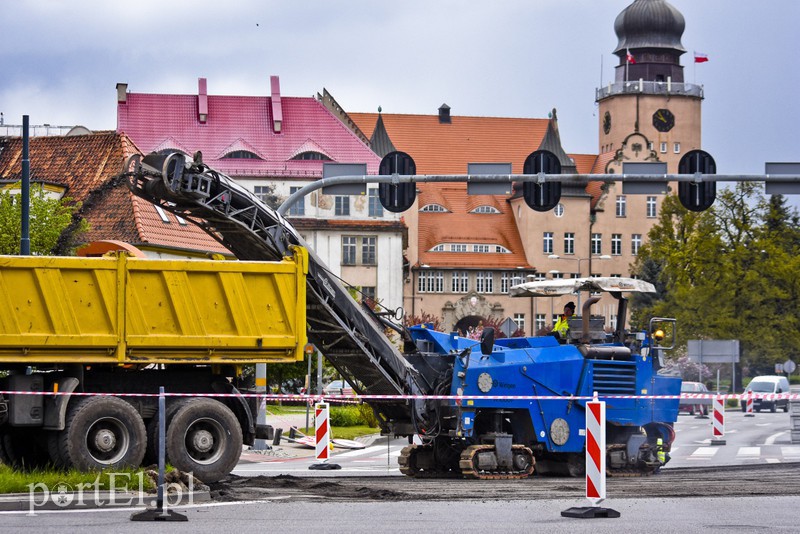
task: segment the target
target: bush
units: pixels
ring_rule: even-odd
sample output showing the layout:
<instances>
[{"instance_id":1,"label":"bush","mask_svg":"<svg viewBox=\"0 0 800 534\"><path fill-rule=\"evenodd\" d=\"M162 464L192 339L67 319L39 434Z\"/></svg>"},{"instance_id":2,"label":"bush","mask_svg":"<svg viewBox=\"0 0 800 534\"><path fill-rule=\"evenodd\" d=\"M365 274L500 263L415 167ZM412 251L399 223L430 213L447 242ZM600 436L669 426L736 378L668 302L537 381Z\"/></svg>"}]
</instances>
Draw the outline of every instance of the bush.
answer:
<instances>
[{"instance_id":1,"label":"bush","mask_svg":"<svg viewBox=\"0 0 800 534\"><path fill-rule=\"evenodd\" d=\"M329 418L331 426L345 427L356 426L361 426L378 427L377 421L371 408L365 404L358 404L360 405L331 406Z\"/></svg>"}]
</instances>

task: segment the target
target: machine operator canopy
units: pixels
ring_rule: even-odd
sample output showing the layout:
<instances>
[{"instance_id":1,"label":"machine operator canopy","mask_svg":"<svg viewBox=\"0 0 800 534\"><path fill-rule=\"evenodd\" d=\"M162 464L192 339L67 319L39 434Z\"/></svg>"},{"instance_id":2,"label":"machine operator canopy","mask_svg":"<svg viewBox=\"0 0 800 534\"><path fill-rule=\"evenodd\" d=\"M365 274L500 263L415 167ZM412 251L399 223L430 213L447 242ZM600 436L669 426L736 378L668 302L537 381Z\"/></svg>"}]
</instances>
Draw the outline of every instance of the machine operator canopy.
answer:
<instances>
[{"instance_id":1,"label":"machine operator canopy","mask_svg":"<svg viewBox=\"0 0 800 534\"><path fill-rule=\"evenodd\" d=\"M534 281L517 285L510 288L510 295L514 297L555 297L577 293L581 291L602 292L608 292L612 293L623 292L655 293L655 287L651 283L638 279L619 277L593 277L591 278L559 279Z\"/></svg>"}]
</instances>

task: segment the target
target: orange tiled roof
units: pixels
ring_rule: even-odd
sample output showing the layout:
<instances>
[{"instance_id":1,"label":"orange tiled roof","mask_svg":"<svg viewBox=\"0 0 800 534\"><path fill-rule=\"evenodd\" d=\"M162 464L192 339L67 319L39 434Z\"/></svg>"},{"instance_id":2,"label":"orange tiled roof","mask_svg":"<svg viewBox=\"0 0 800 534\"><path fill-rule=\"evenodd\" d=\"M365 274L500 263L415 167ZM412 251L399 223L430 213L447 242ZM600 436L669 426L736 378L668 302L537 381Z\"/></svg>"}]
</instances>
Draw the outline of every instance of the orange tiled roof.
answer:
<instances>
[{"instance_id":1,"label":"orange tiled roof","mask_svg":"<svg viewBox=\"0 0 800 534\"><path fill-rule=\"evenodd\" d=\"M92 226L84 239L88 241L105 240L120 240L139 246L144 245L194 251L229 253L226 249L194 224L181 225L173 215L169 214L170 223L163 222L153 205L130 194L125 181L118 176L125 158L140 151L126 135L104 130L87 135L36 137L30 139L29 152L32 181L64 186L65 195L82 204L80 215ZM21 179L22 138L5 138L0 143L0 179L14 181Z\"/></svg>"}]
</instances>

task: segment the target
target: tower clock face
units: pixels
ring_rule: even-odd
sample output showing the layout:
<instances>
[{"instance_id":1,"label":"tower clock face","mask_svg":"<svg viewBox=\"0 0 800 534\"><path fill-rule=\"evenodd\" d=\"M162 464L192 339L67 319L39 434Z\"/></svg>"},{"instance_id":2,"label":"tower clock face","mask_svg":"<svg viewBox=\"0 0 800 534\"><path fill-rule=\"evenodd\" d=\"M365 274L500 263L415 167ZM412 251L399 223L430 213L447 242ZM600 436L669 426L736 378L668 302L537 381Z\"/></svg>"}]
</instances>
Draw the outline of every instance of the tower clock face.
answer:
<instances>
[{"instance_id":1,"label":"tower clock face","mask_svg":"<svg viewBox=\"0 0 800 534\"><path fill-rule=\"evenodd\" d=\"M672 112L667 109L658 109L653 115L653 125L659 132L668 132L675 126L675 118Z\"/></svg>"},{"instance_id":2,"label":"tower clock face","mask_svg":"<svg viewBox=\"0 0 800 534\"><path fill-rule=\"evenodd\" d=\"M609 111L606 111L603 118L603 130L605 134L609 134L609 133L611 129L611 115Z\"/></svg>"}]
</instances>

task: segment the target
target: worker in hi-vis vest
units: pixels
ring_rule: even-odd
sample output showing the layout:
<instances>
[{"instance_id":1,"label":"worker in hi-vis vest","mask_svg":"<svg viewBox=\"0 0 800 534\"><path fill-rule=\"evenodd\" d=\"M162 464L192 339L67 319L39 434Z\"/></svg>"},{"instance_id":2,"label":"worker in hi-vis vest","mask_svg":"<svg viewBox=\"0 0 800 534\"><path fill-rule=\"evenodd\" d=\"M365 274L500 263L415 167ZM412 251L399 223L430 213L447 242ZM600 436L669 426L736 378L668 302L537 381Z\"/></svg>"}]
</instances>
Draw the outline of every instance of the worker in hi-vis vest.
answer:
<instances>
[{"instance_id":1,"label":"worker in hi-vis vest","mask_svg":"<svg viewBox=\"0 0 800 534\"><path fill-rule=\"evenodd\" d=\"M554 333L562 342L567 339L569 328L569 324L568 322L569 318L573 316L575 311L575 306L574 302L568 302L564 307L564 313L560 315L551 333Z\"/></svg>"}]
</instances>

